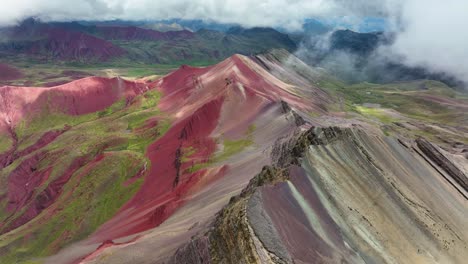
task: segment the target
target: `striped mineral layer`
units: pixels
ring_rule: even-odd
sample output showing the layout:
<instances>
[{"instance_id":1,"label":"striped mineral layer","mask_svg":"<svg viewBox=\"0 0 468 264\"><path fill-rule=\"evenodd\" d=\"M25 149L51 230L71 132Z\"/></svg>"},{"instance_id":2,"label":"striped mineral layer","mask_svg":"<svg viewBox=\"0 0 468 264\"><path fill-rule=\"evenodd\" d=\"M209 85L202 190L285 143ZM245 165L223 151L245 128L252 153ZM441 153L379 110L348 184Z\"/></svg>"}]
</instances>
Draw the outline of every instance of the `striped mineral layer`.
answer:
<instances>
[{"instance_id":1,"label":"striped mineral layer","mask_svg":"<svg viewBox=\"0 0 468 264\"><path fill-rule=\"evenodd\" d=\"M466 143L450 139L466 138L466 116L455 126L431 123L431 128L449 135L443 142L429 135L425 138L411 131L419 129L425 124L395 111L351 105L343 94L321 85L332 82L321 70L311 68L283 50L252 57L236 55L216 65L203 68L183 66L175 72L151 82L119 79L89 78L50 88L0 87L1 146L0 151L0 257L3 263L32 262L49 263L463 263L468 256L468 220ZM468 105L464 99L451 99L439 95L428 98L435 104L451 104L452 109L464 111ZM358 109L361 114L350 114L348 107ZM45 125L41 123L47 116L51 121Z\"/></svg>"}]
</instances>

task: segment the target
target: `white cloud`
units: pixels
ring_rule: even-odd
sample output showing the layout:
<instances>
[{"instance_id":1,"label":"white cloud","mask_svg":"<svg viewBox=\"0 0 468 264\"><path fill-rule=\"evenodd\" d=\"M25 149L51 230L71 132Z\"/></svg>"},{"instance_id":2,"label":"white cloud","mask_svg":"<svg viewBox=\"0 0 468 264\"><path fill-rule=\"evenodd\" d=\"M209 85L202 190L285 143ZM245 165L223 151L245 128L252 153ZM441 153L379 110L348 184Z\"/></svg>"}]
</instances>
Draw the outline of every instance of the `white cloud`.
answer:
<instances>
[{"instance_id":1,"label":"white cloud","mask_svg":"<svg viewBox=\"0 0 468 264\"><path fill-rule=\"evenodd\" d=\"M397 34L396 41L390 48L390 51L403 56L405 63L411 66L423 66L434 71L441 71L453 74L468 84L468 17L467 13L468 9L468 1L464 0L408 0L401 12L401 21L403 25L403 30Z\"/></svg>"},{"instance_id":2,"label":"white cloud","mask_svg":"<svg viewBox=\"0 0 468 264\"><path fill-rule=\"evenodd\" d=\"M107 20L116 18L134 20L152 19L154 20L175 18L198 19L212 20L227 23L238 23L245 26L265 26L280 25L292 28L299 28L303 19L310 17L319 16L325 13L330 13L334 6L333 2L322 0L272 0L262 1L240 0L227 0L223 1L211 0L173 0L169 1L163 0L97 0L75 1L51 0L14 0L3 4L0 13L0 25L13 24L26 17L35 16L45 20L79 20L84 19Z\"/></svg>"},{"instance_id":3,"label":"white cloud","mask_svg":"<svg viewBox=\"0 0 468 264\"><path fill-rule=\"evenodd\" d=\"M381 14L383 10L378 3L384 3L385 0L375 0L372 5L363 0L354 1L342 0L228 0L221 1L217 0L86 0L79 1L71 0L0 0L5 2L0 10L0 25L13 24L24 18L34 16L46 20L103 20L116 19L141 20L154 20L176 18L213 20L224 23L237 23L247 27L256 26L280 26L295 29L300 28L304 19L313 17L346 16L351 20L354 15Z\"/></svg>"}]
</instances>

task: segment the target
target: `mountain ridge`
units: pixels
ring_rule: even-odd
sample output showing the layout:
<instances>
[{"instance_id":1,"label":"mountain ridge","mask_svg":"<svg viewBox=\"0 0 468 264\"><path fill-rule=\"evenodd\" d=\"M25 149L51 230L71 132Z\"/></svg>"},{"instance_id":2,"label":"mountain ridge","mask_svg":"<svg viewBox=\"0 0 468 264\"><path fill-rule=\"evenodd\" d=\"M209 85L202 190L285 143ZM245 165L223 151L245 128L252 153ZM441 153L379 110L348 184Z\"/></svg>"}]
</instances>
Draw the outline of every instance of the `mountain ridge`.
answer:
<instances>
[{"instance_id":1,"label":"mountain ridge","mask_svg":"<svg viewBox=\"0 0 468 264\"><path fill-rule=\"evenodd\" d=\"M350 87L320 70L309 66L285 50L274 50L268 53L249 56L233 55L217 64L205 67L183 65L171 73L154 79L88 78L49 88L30 88L0 87L0 92L9 103L0 108L6 131L0 131L0 169L0 257L6 262L36 260L46 263L119 263L134 262L177 263L254 263L346 260L353 263L390 260L431 261L431 249L438 249L436 258L453 261L461 259L468 240L463 232L464 187L451 179L467 172L466 159L468 124L463 114L468 104L465 98L441 83L431 81L385 85L365 84ZM421 136L430 142L423 152L416 142ZM386 215L393 215L397 222L388 224ZM435 162L438 153L443 154L447 159ZM314 247L305 247L307 241L314 241ZM431 122L427 122L427 113L432 113ZM383 244L390 250L381 252Z\"/></svg>"},{"instance_id":2,"label":"mountain ridge","mask_svg":"<svg viewBox=\"0 0 468 264\"><path fill-rule=\"evenodd\" d=\"M137 57L145 62L170 62L164 53L173 50L174 59L178 61L189 61L195 58L199 60L221 60L235 53L242 53L246 55L253 52L262 52L272 48L285 48L291 50L295 49L296 45L288 36L273 29L257 28L252 29L232 30L227 33L217 31L222 39L205 39L196 32L185 30L160 32L150 29L129 25L84 25L77 22L55 22L45 23L31 18L16 26L3 29L3 40L0 44L0 49L6 57L13 53L22 53L40 61L76 61L86 64L90 64L98 62L113 61ZM166 50L159 50L161 45ZM157 50L150 50L151 46ZM146 56L140 55L144 51Z\"/></svg>"}]
</instances>

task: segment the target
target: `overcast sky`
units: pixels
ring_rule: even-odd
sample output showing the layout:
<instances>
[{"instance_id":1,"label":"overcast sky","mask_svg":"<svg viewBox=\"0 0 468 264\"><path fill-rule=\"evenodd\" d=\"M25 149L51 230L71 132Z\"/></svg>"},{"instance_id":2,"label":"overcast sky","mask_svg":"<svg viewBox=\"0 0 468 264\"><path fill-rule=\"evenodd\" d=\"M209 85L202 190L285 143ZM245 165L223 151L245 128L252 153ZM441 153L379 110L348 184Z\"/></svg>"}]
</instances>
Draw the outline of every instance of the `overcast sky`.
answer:
<instances>
[{"instance_id":1,"label":"overcast sky","mask_svg":"<svg viewBox=\"0 0 468 264\"><path fill-rule=\"evenodd\" d=\"M291 29L300 29L304 18L338 18L346 21L350 24L358 24L363 17L385 17L398 33L396 43L388 50L389 54L396 53L403 56L406 63L412 65L422 65L434 70L440 70L449 72L468 82L468 0L277 0L114 0L0 0L2 8L0 10L0 25L11 25L27 17L33 16L46 20L105 20L114 19L143 20L147 19L154 20L174 18L197 19L211 20L223 23L237 23L247 27L258 26L279 26Z\"/></svg>"},{"instance_id":2,"label":"overcast sky","mask_svg":"<svg viewBox=\"0 0 468 264\"><path fill-rule=\"evenodd\" d=\"M281 26L293 28L299 28L305 18L329 16L351 17L372 14L383 14L387 9L384 0L377 0L369 4L362 0L255 0L226 0L222 1L216 0L85 0L78 1L53 0L0 0L2 7L0 11L0 24L13 24L26 17L36 16L44 20L93 20L126 19L132 20L181 18L192 19L210 19L218 22L237 23L247 26Z\"/></svg>"}]
</instances>

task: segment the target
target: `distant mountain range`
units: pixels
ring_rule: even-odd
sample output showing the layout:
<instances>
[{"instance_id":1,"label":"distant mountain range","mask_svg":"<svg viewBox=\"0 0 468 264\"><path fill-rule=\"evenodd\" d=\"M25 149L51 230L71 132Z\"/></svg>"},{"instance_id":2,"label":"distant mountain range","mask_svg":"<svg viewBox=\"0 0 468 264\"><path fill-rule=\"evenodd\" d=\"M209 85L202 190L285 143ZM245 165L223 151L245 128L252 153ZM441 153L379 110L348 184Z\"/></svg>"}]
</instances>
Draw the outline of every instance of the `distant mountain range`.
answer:
<instances>
[{"instance_id":1,"label":"distant mountain range","mask_svg":"<svg viewBox=\"0 0 468 264\"><path fill-rule=\"evenodd\" d=\"M4 58L14 58L20 55L25 56L34 61L43 62L56 62L60 61L85 63L118 62L129 60L144 63L158 63L162 64L177 63L196 63L202 61L218 61L236 53L248 55L265 51L272 48L282 48L292 51L296 49L296 43L285 34L270 28L260 28L244 29L237 27L230 29L226 32L206 29L201 29L195 32L187 30L169 31L163 32L131 25L99 24L84 24L76 22L61 22L43 23L34 19L29 19L24 21L18 26L1 29L0 56Z\"/></svg>"},{"instance_id":2,"label":"distant mountain range","mask_svg":"<svg viewBox=\"0 0 468 264\"><path fill-rule=\"evenodd\" d=\"M322 22L311 19L305 21L302 31L286 33L286 29L279 29L257 27L247 29L231 24L222 24L197 20L185 20L177 19L161 21L142 21L66 22L43 22L30 18L13 27L0 28L0 62L11 66L20 61L25 65L40 64L77 66L84 67L105 65L115 69L123 65L131 67L138 65L178 65L182 64L199 65L206 65L218 62L234 54L252 55L265 52L271 49L284 49L295 54L310 65L322 67L340 79L353 83L365 81L383 83L406 80L427 79L439 80L452 86L462 86L459 81L443 73L434 73L422 68L407 67L399 61L381 55L376 51L380 46L389 44L394 40L391 33L376 32L362 33L346 30L336 30Z\"/></svg>"},{"instance_id":3,"label":"distant mountain range","mask_svg":"<svg viewBox=\"0 0 468 264\"><path fill-rule=\"evenodd\" d=\"M398 81L404 81L424 79L429 79L441 81L451 86L462 86L461 82L446 73L430 71L422 67L410 67L402 63L399 58L393 58L387 54L380 53L378 49L383 46L390 45L394 40L394 35L391 33L377 32L361 33L348 30L338 30L325 37L322 36L314 38L303 39L302 44L302 48L297 53L298 56L309 64L321 67L343 80L354 83L365 81L377 83L388 83Z\"/></svg>"}]
</instances>

